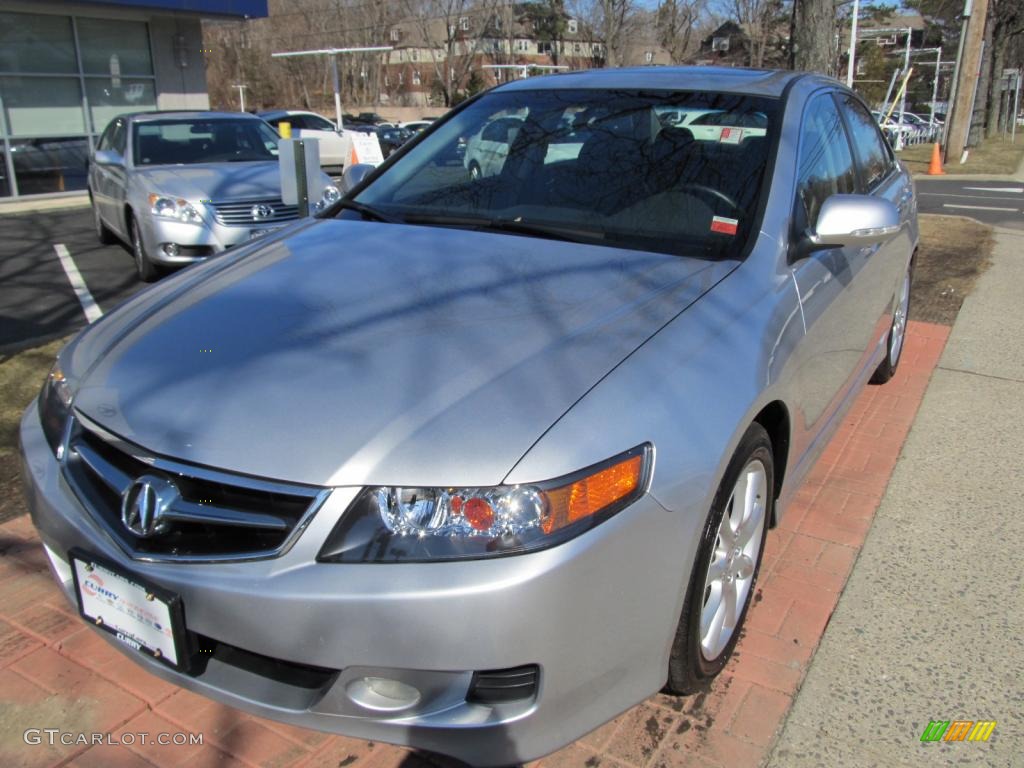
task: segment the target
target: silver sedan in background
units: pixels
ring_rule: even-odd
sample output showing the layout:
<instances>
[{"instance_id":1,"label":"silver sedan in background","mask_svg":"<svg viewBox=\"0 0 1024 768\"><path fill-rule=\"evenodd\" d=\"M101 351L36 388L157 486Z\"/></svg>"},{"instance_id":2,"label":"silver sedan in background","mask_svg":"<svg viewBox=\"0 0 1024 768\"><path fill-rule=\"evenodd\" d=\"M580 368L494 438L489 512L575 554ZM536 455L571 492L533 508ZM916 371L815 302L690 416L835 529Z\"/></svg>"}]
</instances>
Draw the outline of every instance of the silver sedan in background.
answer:
<instances>
[{"instance_id":1,"label":"silver sedan in background","mask_svg":"<svg viewBox=\"0 0 1024 768\"><path fill-rule=\"evenodd\" d=\"M553 752L664 687L680 695L703 688L728 662L754 593L768 528L777 523L863 385L891 378L901 357L918 229L913 185L859 97L832 79L802 73L702 68L643 67L532 78L498 86L454 109L407 149L376 169L349 168L350 193L324 214L189 270L130 300L76 337L62 352L20 431L28 503L57 581L91 627L154 674L233 706L290 723L442 752L482 767L515 764ZM519 123L503 157L483 176L451 162L460 140L512 115ZM662 123L667 112L716 114L715 132Z\"/></svg>"},{"instance_id":2,"label":"silver sedan in background","mask_svg":"<svg viewBox=\"0 0 1024 768\"><path fill-rule=\"evenodd\" d=\"M120 239L130 245L140 279L150 282L159 276L161 267L169 268L196 262L234 245L265 234L298 217L297 206L282 203L277 151L278 135L264 120L242 113L190 112L156 112L121 115L108 124L89 163L88 187L97 235L104 244ZM322 208L341 196L326 174L321 175L322 199L314 202Z\"/></svg>"}]
</instances>

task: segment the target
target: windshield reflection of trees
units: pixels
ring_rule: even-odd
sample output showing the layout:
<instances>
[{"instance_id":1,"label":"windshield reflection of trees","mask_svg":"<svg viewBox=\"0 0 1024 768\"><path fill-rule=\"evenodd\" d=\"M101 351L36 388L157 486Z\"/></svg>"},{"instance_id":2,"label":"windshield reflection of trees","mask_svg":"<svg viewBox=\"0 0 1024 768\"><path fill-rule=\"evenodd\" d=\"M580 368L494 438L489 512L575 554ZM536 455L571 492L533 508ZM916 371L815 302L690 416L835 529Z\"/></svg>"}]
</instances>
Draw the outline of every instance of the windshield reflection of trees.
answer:
<instances>
[{"instance_id":1,"label":"windshield reflection of trees","mask_svg":"<svg viewBox=\"0 0 1024 768\"><path fill-rule=\"evenodd\" d=\"M498 110L487 110L483 99L463 164L429 163L393 192L389 201L408 211L476 215L481 217L541 222L587 230L614 244L669 252L718 256L736 255L754 220L767 154L767 131L774 119L774 100L723 94L646 94L584 91L515 93L516 99L501 99ZM506 136L507 153L496 170L473 179L469 175L473 149L483 141L502 148L501 137ZM713 127L679 125L680 116L714 113ZM737 221L736 235L711 231L713 216Z\"/></svg>"}]
</instances>

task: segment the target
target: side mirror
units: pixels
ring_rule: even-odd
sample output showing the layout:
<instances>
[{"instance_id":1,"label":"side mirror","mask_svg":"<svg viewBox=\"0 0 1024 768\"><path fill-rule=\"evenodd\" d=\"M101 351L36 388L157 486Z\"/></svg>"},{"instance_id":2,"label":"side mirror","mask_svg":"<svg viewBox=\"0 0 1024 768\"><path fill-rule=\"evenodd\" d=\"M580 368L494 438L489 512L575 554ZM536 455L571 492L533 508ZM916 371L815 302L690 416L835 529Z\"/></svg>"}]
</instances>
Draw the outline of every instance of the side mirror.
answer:
<instances>
[{"instance_id":1,"label":"side mirror","mask_svg":"<svg viewBox=\"0 0 1024 768\"><path fill-rule=\"evenodd\" d=\"M94 162L98 165L106 165L123 167L125 163L122 155L118 152L114 150L97 150L94 155Z\"/></svg>"},{"instance_id":2,"label":"side mirror","mask_svg":"<svg viewBox=\"0 0 1024 768\"><path fill-rule=\"evenodd\" d=\"M372 172L376 170L376 166L369 164L354 164L345 169L342 178L343 194L345 194L363 182Z\"/></svg>"},{"instance_id":3,"label":"side mirror","mask_svg":"<svg viewBox=\"0 0 1024 768\"><path fill-rule=\"evenodd\" d=\"M821 207L815 227L807 232L805 250L873 245L889 241L899 234L902 228L899 212L894 204L886 200L864 195L836 194L827 198Z\"/></svg>"}]
</instances>

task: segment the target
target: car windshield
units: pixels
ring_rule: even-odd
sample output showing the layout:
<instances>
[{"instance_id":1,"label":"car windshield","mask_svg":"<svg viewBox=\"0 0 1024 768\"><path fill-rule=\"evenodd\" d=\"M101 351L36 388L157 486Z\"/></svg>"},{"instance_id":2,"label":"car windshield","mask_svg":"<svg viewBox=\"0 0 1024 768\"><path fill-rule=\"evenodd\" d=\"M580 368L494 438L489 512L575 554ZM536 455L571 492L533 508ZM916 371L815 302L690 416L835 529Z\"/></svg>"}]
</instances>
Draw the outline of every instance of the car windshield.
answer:
<instances>
[{"instance_id":1,"label":"car windshield","mask_svg":"<svg viewBox=\"0 0 1024 768\"><path fill-rule=\"evenodd\" d=\"M711 258L739 257L762 204L762 181L777 122L778 100L736 94L699 92L546 89L498 91L483 96L455 114L356 195L356 200L388 217L413 224L464 227ZM665 115L713 114L713 124L683 128L664 119ZM360 215L350 208L338 214L347 217Z\"/></svg>"},{"instance_id":2,"label":"car windshield","mask_svg":"<svg viewBox=\"0 0 1024 768\"><path fill-rule=\"evenodd\" d=\"M278 135L261 120L253 119L171 119L140 122L134 125L134 161L137 166L153 165L261 161L276 160Z\"/></svg>"}]
</instances>

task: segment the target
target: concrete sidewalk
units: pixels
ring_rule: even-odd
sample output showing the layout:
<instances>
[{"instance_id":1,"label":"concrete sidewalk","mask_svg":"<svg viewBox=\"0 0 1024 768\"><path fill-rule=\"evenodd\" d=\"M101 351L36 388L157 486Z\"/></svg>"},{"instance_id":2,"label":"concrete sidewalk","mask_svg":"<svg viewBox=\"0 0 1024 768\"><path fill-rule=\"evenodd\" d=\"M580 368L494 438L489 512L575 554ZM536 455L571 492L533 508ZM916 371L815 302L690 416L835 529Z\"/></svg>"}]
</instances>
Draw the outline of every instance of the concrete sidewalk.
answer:
<instances>
[{"instance_id":1,"label":"concrete sidewalk","mask_svg":"<svg viewBox=\"0 0 1024 768\"><path fill-rule=\"evenodd\" d=\"M1021 573L1024 520L1020 504L1024 496L1024 311L1020 299L1024 278L1024 233L997 229L992 268L982 276L960 312L864 546L767 765L791 768L810 766L1024 765L1024 685L1021 670L1024 660L1024 584ZM956 742L923 743L920 739L929 721L992 720L998 722L988 743Z\"/></svg>"}]
</instances>

